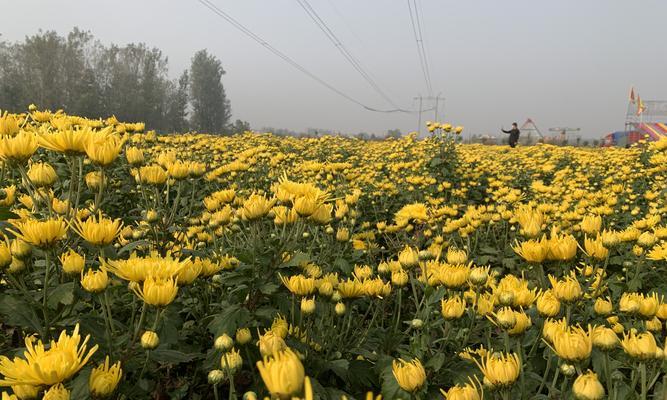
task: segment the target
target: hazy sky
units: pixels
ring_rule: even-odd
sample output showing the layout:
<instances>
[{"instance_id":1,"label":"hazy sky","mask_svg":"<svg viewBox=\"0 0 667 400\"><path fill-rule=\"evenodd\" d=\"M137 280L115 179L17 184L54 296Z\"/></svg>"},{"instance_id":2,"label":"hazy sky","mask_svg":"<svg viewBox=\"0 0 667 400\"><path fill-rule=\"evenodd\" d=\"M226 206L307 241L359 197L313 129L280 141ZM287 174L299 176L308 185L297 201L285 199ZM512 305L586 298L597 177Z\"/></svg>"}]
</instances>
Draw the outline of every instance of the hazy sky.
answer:
<instances>
[{"instance_id":1,"label":"hazy sky","mask_svg":"<svg viewBox=\"0 0 667 400\"><path fill-rule=\"evenodd\" d=\"M634 84L643 99L667 99L667 50L665 21L667 0L570 0L548 1L524 0L452 1L418 0L424 12L423 28L434 92L445 96L445 120L466 126L467 133L496 134L500 126L531 117L543 131L555 126L581 127L585 136L596 137L623 128L629 86ZM83 0L0 0L0 9L12 18L3 18L0 31L4 40L19 40L44 28L64 34L76 26L90 31L104 43L144 42L159 48L170 58L170 74L176 78L189 64L193 52L204 47L221 59L225 69L224 84L232 105L233 117L249 121L254 128L269 126L301 130L311 127L349 132L384 132L388 129L415 130L418 115L371 113L329 91L257 44L195 0L125 0L105 1ZM310 4L385 92L401 107L416 109L415 95L427 95L406 0L310 0ZM295 0L212 0L218 7L315 74L355 99L376 108L392 108L348 64ZM422 119L433 119L432 111Z\"/></svg>"}]
</instances>

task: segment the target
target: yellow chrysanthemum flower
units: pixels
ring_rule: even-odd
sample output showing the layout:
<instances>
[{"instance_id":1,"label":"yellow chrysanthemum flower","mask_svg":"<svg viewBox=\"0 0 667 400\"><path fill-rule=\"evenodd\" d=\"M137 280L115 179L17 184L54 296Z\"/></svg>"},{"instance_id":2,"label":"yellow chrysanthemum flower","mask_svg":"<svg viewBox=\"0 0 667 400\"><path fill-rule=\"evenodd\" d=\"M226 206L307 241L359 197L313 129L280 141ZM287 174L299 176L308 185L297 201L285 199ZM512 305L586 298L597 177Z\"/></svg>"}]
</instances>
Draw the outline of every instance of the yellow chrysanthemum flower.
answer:
<instances>
[{"instance_id":1,"label":"yellow chrysanthemum flower","mask_svg":"<svg viewBox=\"0 0 667 400\"><path fill-rule=\"evenodd\" d=\"M24 354L24 358L16 357L12 360L4 356L0 356L0 373L5 377L0 380L0 385L6 386L15 385L50 386L66 381L79 371L88 361L98 348L97 344L87 351L89 335L82 341L79 332L79 325L77 324L70 337L66 331L62 331L57 341L51 341L48 351L42 341L30 336L25 339L26 350Z\"/></svg>"}]
</instances>

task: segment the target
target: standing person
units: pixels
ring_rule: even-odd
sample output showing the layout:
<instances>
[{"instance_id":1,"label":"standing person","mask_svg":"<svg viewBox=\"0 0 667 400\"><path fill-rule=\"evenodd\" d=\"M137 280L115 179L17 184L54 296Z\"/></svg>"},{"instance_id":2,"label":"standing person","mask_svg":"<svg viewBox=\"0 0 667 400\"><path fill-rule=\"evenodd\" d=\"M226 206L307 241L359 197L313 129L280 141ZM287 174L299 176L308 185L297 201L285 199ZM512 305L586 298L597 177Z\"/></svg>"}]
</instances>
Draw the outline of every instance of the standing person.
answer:
<instances>
[{"instance_id":1,"label":"standing person","mask_svg":"<svg viewBox=\"0 0 667 400\"><path fill-rule=\"evenodd\" d=\"M503 132L510 135L509 138L509 144L512 148L516 147L516 145L518 141L520 133L520 130L518 129L518 125L515 121L513 124L512 122L512 129L511 129L507 131L501 128L502 132Z\"/></svg>"}]
</instances>

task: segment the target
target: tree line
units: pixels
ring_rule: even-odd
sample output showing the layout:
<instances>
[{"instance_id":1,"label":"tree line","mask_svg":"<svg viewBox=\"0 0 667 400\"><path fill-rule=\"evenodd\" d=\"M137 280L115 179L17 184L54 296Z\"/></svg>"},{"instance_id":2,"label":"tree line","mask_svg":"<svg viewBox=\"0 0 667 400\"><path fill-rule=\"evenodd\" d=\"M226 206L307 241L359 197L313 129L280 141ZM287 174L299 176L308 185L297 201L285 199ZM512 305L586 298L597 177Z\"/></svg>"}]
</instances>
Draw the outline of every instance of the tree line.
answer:
<instances>
[{"instance_id":1,"label":"tree line","mask_svg":"<svg viewBox=\"0 0 667 400\"><path fill-rule=\"evenodd\" d=\"M176 79L170 79L168 72L168 59L160 49L141 43L131 43L124 46L104 45L89 32L75 28L64 37L50 30L26 37L24 41L12 43L0 40L0 109L17 112L26 110L29 104L34 103L42 109L63 109L66 113L93 118L115 115L119 120L131 122L145 122L147 128L165 132L183 132L189 130L211 133L239 132L250 128L247 123L239 120L231 124L231 106L222 82L225 72L219 59L205 50L197 51L192 58L190 67Z\"/></svg>"}]
</instances>

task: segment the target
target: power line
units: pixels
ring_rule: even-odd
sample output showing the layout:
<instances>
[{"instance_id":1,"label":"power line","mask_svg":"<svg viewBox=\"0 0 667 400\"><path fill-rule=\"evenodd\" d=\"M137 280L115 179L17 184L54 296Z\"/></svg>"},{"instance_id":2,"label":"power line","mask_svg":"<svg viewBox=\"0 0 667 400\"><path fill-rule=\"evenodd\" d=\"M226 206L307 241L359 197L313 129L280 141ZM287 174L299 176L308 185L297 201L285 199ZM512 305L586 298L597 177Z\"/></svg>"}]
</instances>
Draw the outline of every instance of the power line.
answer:
<instances>
[{"instance_id":1,"label":"power line","mask_svg":"<svg viewBox=\"0 0 667 400\"><path fill-rule=\"evenodd\" d=\"M332 30L313 8L307 0L296 0L299 4L318 27L333 44L342 55L373 89L390 104L395 108L400 109L384 91L379 86L376 82L364 68L358 59L354 57ZM400 110L402 111L409 112L406 110Z\"/></svg>"},{"instance_id":2,"label":"power line","mask_svg":"<svg viewBox=\"0 0 667 400\"><path fill-rule=\"evenodd\" d=\"M416 0L412 0L412 5L411 0L407 0L411 23L417 47L421 67L426 86L429 96L432 96L432 85L429 66L428 68L428 60L424 44L423 37L422 24L420 18L419 12L417 7ZM413 11L413 6L414 8L414 14Z\"/></svg>"},{"instance_id":3,"label":"power line","mask_svg":"<svg viewBox=\"0 0 667 400\"><path fill-rule=\"evenodd\" d=\"M220 17L228 22L237 29L298 70L322 85L345 99L358 105L369 111L387 113L402 112L406 111L398 109L390 110L381 110L368 106L343 92L314 74L291 58L268 43L259 36L251 31L240 23L209 0L197 0L203 5Z\"/></svg>"}]
</instances>

